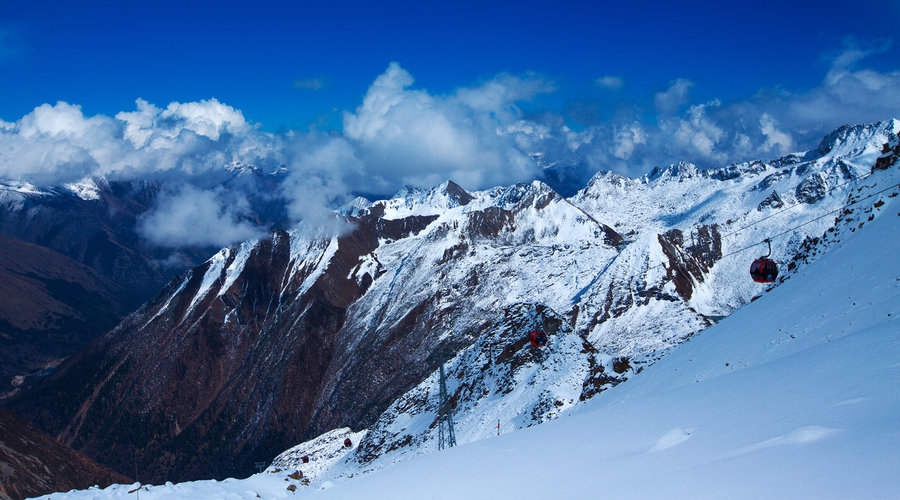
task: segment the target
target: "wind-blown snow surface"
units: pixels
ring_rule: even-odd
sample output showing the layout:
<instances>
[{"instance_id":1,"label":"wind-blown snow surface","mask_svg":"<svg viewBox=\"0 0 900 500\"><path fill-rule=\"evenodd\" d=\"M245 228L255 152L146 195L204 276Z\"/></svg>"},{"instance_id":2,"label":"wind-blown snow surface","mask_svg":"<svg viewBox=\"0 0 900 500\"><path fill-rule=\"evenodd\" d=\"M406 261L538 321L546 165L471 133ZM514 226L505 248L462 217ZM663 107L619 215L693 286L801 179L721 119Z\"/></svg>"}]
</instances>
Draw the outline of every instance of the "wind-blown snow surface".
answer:
<instances>
[{"instance_id":1,"label":"wind-blown snow surface","mask_svg":"<svg viewBox=\"0 0 900 500\"><path fill-rule=\"evenodd\" d=\"M900 363L900 309L900 199L895 188L858 204L829 237L829 251L808 265L800 267L787 281L671 350L668 355L622 384L572 409L555 421L452 448L364 475L327 484L319 498L516 498L621 496L662 498L681 497L891 498L900 496ZM257 494L266 499L291 495L281 473L222 482L208 481L153 487L140 492L144 498L223 498ZM105 489L50 495L44 498L89 498L126 497L133 486L115 486ZM860 198L897 183L895 167L881 184L854 194ZM318 491L315 485L297 492L307 494Z\"/></svg>"}]
</instances>

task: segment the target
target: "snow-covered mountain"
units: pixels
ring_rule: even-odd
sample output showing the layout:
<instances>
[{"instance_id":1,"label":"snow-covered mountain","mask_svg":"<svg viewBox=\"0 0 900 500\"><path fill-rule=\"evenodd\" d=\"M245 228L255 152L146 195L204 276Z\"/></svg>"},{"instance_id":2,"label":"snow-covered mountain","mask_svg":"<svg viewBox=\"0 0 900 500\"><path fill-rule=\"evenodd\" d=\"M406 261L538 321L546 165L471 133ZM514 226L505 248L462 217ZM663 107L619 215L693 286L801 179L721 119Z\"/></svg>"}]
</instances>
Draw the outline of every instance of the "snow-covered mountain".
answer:
<instances>
[{"instance_id":1,"label":"snow-covered mountain","mask_svg":"<svg viewBox=\"0 0 900 500\"><path fill-rule=\"evenodd\" d=\"M407 459L434 448L436 370L442 353L449 353L450 390L461 444L486 437L500 420L502 434L543 421L614 385L711 324L710 318L726 316L765 290L746 276L750 261L767 250L762 240L772 238L772 254L789 278L832 242L827 231L837 222L844 224L868 203L872 184L886 188L897 181L897 165L889 159L900 123L896 121L841 129L825 138L818 149L768 162L753 162L705 172L683 163L634 180L603 172L569 200L539 181L469 193L450 181L430 190L407 190L396 197L353 209L341 235L315 235L295 230L222 250L206 263L181 276L92 347L63 366L17 408L77 448L112 466L137 454L142 470L155 480L244 474L286 448L337 428L368 429L362 443L329 473L337 477ZM535 350L525 340L526 331L541 324L551 341L545 350ZM51 401L59 411L52 416L39 410ZM142 432L114 431L137 426Z\"/></svg>"},{"instance_id":2,"label":"snow-covered mountain","mask_svg":"<svg viewBox=\"0 0 900 500\"><path fill-rule=\"evenodd\" d=\"M774 216L779 210L765 207L742 214L736 205L731 224L721 223L732 232L756 220L779 219L794 210L818 208L790 222L773 222L765 236L787 238L813 225L815 237L803 238L790 258L777 254L789 278L744 306L661 356L659 352L645 357L640 369L609 370L609 355L577 331L577 322L544 304L516 303L448 362L448 384L461 446L409 460L434 448L436 374L431 373L390 405L355 447L326 467L310 466L317 476L305 492L288 477L292 470L271 470L244 480L206 481L143 488L145 498L223 498L258 495L263 498L286 498L300 492L324 498L590 497L609 496L719 498L723 497L888 498L900 495L897 422L900 343L896 334L900 300L900 238L900 167L896 162L896 137L887 137L869 163L864 183L830 183L822 198ZM754 241L732 244L722 229L722 255L710 264L700 287L716 282L708 278L731 259L747 262L758 250L739 251ZM827 162L820 157L786 165L795 181L792 194ZM602 395L572 405L587 380L596 379L600 365L609 377L628 376L627 382L602 381ZM294 447L295 462L286 454L277 465L303 467L295 458L329 448L345 433ZM135 489L134 484L62 495L58 498L115 498ZM541 327L552 333L547 350L534 349L521 337L524 330ZM528 419L522 412L549 396L549 411ZM556 411L566 416L529 429L513 430L545 419ZM672 263L657 239L656 262ZM831 193L846 188L841 199L828 206ZM744 265L732 285L749 280ZM497 418L504 424L499 438L491 432ZM773 251L793 248L774 239ZM854 155L833 162L855 165ZM808 163L806 175L795 174ZM870 150L857 144L853 151Z\"/></svg>"}]
</instances>

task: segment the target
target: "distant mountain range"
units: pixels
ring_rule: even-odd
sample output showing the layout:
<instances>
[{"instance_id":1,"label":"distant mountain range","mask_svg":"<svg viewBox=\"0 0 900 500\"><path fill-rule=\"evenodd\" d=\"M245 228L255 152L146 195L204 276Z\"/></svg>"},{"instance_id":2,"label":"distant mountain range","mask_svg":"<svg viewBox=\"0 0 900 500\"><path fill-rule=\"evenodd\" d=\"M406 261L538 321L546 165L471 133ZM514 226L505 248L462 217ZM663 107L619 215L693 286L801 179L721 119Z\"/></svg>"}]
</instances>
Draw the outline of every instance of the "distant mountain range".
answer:
<instances>
[{"instance_id":1,"label":"distant mountain range","mask_svg":"<svg viewBox=\"0 0 900 500\"><path fill-rule=\"evenodd\" d=\"M765 289L746 275L752 259L767 252L766 237L785 280L821 247L819 241L860 195L866 182L895 172L898 120L842 128L828 135L817 149L768 162L756 161L705 171L685 162L633 179L602 171L569 198L540 181L468 193L450 180L431 189L409 189L388 200L351 204L340 211L340 234L277 230L262 238L219 250L208 260L179 275L118 324L11 401L10 407L65 443L124 474L136 465L155 481L246 475L291 446L335 429L369 430L354 453L362 468L381 457L434 446L433 392L439 361L451 358L452 406L460 412L460 439L475 440L498 419L505 430L536 424L616 384L675 345L751 300ZM140 243L116 245L109 231L99 248L117 248L106 253L86 244L67 252L49 223L29 234L23 208L36 200L23 194L21 204L4 210L4 232L24 241L41 242L73 261L109 271L80 271L112 288L124 285L114 266L94 255L113 255L112 262L153 251L132 252ZM548 332L548 348L532 347L525 337L532 328ZM41 208L80 225L84 217L67 209ZM165 269L133 266L161 283ZM128 190L118 196L138 206L141 197ZM102 286L78 277L85 289Z\"/></svg>"}]
</instances>

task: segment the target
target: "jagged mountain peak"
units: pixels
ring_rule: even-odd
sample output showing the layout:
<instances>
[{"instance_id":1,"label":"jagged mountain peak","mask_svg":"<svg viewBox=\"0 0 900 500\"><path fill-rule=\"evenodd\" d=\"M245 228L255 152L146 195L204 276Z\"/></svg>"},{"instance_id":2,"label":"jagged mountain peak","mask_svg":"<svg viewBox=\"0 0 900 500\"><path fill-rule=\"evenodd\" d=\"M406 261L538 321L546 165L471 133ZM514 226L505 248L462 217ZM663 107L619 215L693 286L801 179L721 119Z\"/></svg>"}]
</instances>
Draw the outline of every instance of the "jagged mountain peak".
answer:
<instances>
[{"instance_id":1,"label":"jagged mountain peak","mask_svg":"<svg viewBox=\"0 0 900 500\"><path fill-rule=\"evenodd\" d=\"M357 196L352 200L339 207L336 211L338 214L350 217L360 217L365 213L366 209L372 206L372 201L362 196Z\"/></svg>"},{"instance_id":2,"label":"jagged mountain peak","mask_svg":"<svg viewBox=\"0 0 900 500\"><path fill-rule=\"evenodd\" d=\"M685 161L680 161L676 164L670 165L664 168L656 167L649 173L643 177L644 182L650 182L662 179L678 179L679 181L704 175L706 171L701 171L695 164Z\"/></svg>"},{"instance_id":3,"label":"jagged mountain peak","mask_svg":"<svg viewBox=\"0 0 900 500\"><path fill-rule=\"evenodd\" d=\"M539 180L535 180L528 183L518 183L498 190L492 193L497 205L509 210L515 211L519 211L528 207L543 208L553 201L564 199L554 189L547 184Z\"/></svg>"},{"instance_id":4,"label":"jagged mountain peak","mask_svg":"<svg viewBox=\"0 0 900 500\"><path fill-rule=\"evenodd\" d=\"M893 119L870 124L844 125L824 136L817 148L807 153L806 159L811 160L832 158L842 156L859 156L875 145L879 147L887 141L891 135L900 133L900 120Z\"/></svg>"},{"instance_id":5,"label":"jagged mountain peak","mask_svg":"<svg viewBox=\"0 0 900 500\"><path fill-rule=\"evenodd\" d=\"M451 180L447 180L444 184L441 185L441 188L447 195L456 200L459 205L466 205L474 199L472 195L470 194L463 188Z\"/></svg>"},{"instance_id":6,"label":"jagged mountain peak","mask_svg":"<svg viewBox=\"0 0 900 500\"><path fill-rule=\"evenodd\" d=\"M431 215L443 212L450 209L465 206L474 200L473 196L450 179L439 185L429 188L423 188L408 186L404 188L390 200L382 200L374 202L384 207L384 218L394 219L417 215Z\"/></svg>"}]
</instances>

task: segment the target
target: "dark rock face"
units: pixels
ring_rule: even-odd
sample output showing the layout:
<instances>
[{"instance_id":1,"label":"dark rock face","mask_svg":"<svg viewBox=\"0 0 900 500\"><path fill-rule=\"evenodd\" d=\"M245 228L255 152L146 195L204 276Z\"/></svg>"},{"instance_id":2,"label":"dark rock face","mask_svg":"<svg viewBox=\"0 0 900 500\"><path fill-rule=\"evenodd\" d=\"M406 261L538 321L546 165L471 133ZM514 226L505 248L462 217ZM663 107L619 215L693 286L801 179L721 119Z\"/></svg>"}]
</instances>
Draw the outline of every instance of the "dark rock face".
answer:
<instances>
[{"instance_id":1,"label":"dark rock face","mask_svg":"<svg viewBox=\"0 0 900 500\"><path fill-rule=\"evenodd\" d=\"M0 499L9 499L16 500L61 491L87 488L96 484L104 487L110 484L129 482L127 478L97 464L71 449L66 447L19 418L8 410L0 409L0 473Z\"/></svg>"},{"instance_id":2,"label":"dark rock face","mask_svg":"<svg viewBox=\"0 0 900 500\"><path fill-rule=\"evenodd\" d=\"M693 294L694 282L702 282L713 263L722 258L721 239L717 223L710 226L699 226L696 234L691 235L690 245L686 245L683 233L678 230L672 230L658 236L658 240L664 253L670 261L666 269L669 278L675 283L677 293L687 301Z\"/></svg>"},{"instance_id":3,"label":"dark rock face","mask_svg":"<svg viewBox=\"0 0 900 500\"><path fill-rule=\"evenodd\" d=\"M484 210L473 212L469 215L466 228L466 233L474 237L484 237L488 238L495 237L504 230L509 229L513 226L514 216L512 212L498 207L489 207Z\"/></svg>"},{"instance_id":4,"label":"dark rock face","mask_svg":"<svg viewBox=\"0 0 900 500\"><path fill-rule=\"evenodd\" d=\"M796 196L799 202L808 204L812 204L824 198L827 192L827 186L824 175L820 173L815 173L804 179L796 188Z\"/></svg>"},{"instance_id":5,"label":"dark rock face","mask_svg":"<svg viewBox=\"0 0 900 500\"><path fill-rule=\"evenodd\" d=\"M355 220L356 229L336 239L312 241L301 262L293 260L290 237L282 231L252 247L240 272L229 283L227 275L243 250L236 248L222 252L219 275L209 274L215 258L173 281L156 297L113 330L50 375L24 399L14 401L15 407L42 427L60 436L64 442L115 467L131 467L136 456L139 468L154 480L217 478L251 473L254 462L269 460L284 448L332 428L336 422L362 427L373 421L394 398L419 381L435 364L413 362L396 354L421 340L406 329L421 324L420 331L430 331L435 320L427 302L413 308L405 319L385 333L388 340L361 346L355 342L364 332L345 330L347 307L362 295L377 276L357 276L360 261L377 247L379 237L402 237L425 227L434 218L417 216L388 222L373 215ZM373 378L391 379L391 383L373 383Z\"/></svg>"},{"instance_id":6,"label":"dark rock face","mask_svg":"<svg viewBox=\"0 0 900 500\"><path fill-rule=\"evenodd\" d=\"M461 187L452 181L448 181L446 189L447 194L457 202L461 206L467 205L469 203L474 199L470 194Z\"/></svg>"},{"instance_id":7,"label":"dark rock face","mask_svg":"<svg viewBox=\"0 0 900 500\"><path fill-rule=\"evenodd\" d=\"M761 211L770 208L778 209L783 207L784 205L783 201L776 191L773 190L770 195L763 200L757 207L757 211Z\"/></svg>"},{"instance_id":8,"label":"dark rock face","mask_svg":"<svg viewBox=\"0 0 900 500\"><path fill-rule=\"evenodd\" d=\"M900 161L900 136L895 134L890 140L890 141L884 144L881 156L876 161L872 168L872 172L879 170L886 170Z\"/></svg>"},{"instance_id":9,"label":"dark rock face","mask_svg":"<svg viewBox=\"0 0 900 500\"><path fill-rule=\"evenodd\" d=\"M421 231L439 217L437 215L417 216L413 216L400 219L383 219L385 208L383 204L375 204L367 210L365 214L357 219L352 219L370 231L378 237L394 240L402 239L412 234L416 234Z\"/></svg>"},{"instance_id":10,"label":"dark rock face","mask_svg":"<svg viewBox=\"0 0 900 500\"><path fill-rule=\"evenodd\" d=\"M0 235L0 349L0 399L28 385L51 369L62 358L78 350L115 323L130 310L132 304L125 299L128 295L125 289L87 267L59 253L18 239Z\"/></svg>"}]
</instances>

